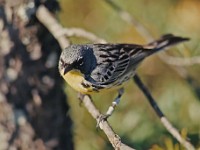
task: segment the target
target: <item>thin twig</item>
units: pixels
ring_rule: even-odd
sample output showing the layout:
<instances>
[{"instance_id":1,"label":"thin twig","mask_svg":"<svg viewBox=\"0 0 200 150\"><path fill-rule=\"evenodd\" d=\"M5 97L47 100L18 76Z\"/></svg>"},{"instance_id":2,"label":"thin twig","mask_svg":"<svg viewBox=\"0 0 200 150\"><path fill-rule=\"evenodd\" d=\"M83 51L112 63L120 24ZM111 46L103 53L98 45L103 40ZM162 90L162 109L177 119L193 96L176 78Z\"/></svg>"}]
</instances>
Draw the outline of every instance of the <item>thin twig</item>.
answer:
<instances>
[{"instance_id":1,"label":"thin twig","mask_svg":"<svg viewBox=\"0 0 200 150\"><path fill-rule=\"evenodd\" d=\"M66 48L65 47L69 46L70 43L69 42L65 36L65 34L76 36L80 36L88 39L92 41L106 42L103 39L99 38L93 34L82 29L73 28L73 30L67 29L68 28L63 29L63 28L51 14L44 6L40 6L37 11L36 15L38 19L52 34L58 41L62 49ZM102 129L108 138L113 147L117 150L134 150L134 148L132 148L123 143L122 143L120 138L113 130L107 121L99 121L99 116L101 116L101 115L99 111L95 106L92 101L92 99L88 96L84 96L83 101L83 103L85 107L88 111L99 124L100 129Z\"/></svg>"},{"instance_id":2,"label":"thin twig","mask_svg":"<svg viewBox=\"0 0 200 150\"><path fill-rule=\"evenodd\" d=\"M146 97L154 110L159 117L162 123L168 131L170 133L184 146L187 150L195 150L195 149L191 143L187 141L182 137L181 136L177 129L171 124L162 112L158 106L156 102L145 85L143 83L138 75L136 74L133 79L134 79L135 82L139 88L143 93Z\"/></svg>"},{"instance_id":3,"label":"thin twig","mask_svg":"<svg viewBox=\"0 0 200 150\"><path fill-rule=\"evenodd\" d=\"M168 64L176 66L191 66L196 64L200 64L200 58L199 56L195 56L190 58L183 58L171 56L166 53L160 53L160 55L159 55L162 60Z\"/></svg>"},{"instance_id":4,"label":"thin twig","mask_svg":"<svg viewBox=\"0 0 200 150\"><path fill-rule=\"evenodd\" d=\"M47 28L53 35L57 40L59 43L62 49L63 49L70 45L70 43L68 39L65 36L69 37L74 36L78 37L82 37L94 42L95 43L106 43L106 41L104 39L100 38L94 34L83 29L79 28L63 28L51 14L45 7L46 6L40 6L37 11L36 15L38 19L42 23L47 27Z\"/></svg>"},{"instance_id":5,"label":"thin twig","mask_svg":"<svg viewBox=\"0 0 200 150\"><path fill-rule=\"evenodd\" d=\"M133 25L138 33L148 42L152 42L154 39L154 37L152 35L143 24L139 22L136 18L126 11L124 10L119 6L112 0L105 0L119 15L123 20ZM160 53L158 54L159 58L165 62L166 63L170 65L179 66L191 66L195 64L200 64L200 56L196 56L188 58L183 58L167 55L169 54L162 52L165 54Z\"/></svg>"},{"instance_id":6,"label":"thin twig","mask_svg":"<svg viewBox=\"0 0 200 150\"><path fill-rule=\"evenodd\" d=\"M74 36L85 38L95 43L105 43L107 42L103 39L98 37L94 34L85 30L81 28L64 28L63 33L67 36L69 37Z\"/></svg>"},{"instance_id":7,"label":"thin twig","mask_svg":"<svg viewBox=\"0 0 200 150\"><path fill-rule=\"evenodd\" d=\"M145 38L146 41L150 42L154 40L153 36L152 36L148 30L146 30L146 28L133 17L128 12L124 10L114 2L111 0L105 0L119 15L123 20L133 25L141 36L144 38Z\"/></svg>"}]
</instances>

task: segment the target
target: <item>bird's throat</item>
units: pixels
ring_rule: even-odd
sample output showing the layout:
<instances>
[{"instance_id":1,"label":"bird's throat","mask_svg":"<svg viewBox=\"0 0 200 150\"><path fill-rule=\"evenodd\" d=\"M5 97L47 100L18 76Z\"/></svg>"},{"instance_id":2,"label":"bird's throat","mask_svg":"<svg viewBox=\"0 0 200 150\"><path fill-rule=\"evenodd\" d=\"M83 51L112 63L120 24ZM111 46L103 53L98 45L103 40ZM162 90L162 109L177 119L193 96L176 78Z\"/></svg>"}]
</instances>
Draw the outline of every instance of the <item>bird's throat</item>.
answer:
<instances>
[{"instance_id":1,"label":"bird's throat","mask_svg":"<svg viewBox=\"0 0 200 150\"><path fill-rule=\"evenodd\" d=\"M62 76L69 85L77 91L83 93L83 94L87 94L88 93L88 89L83 87L81 83L83 83L84 79L85 80L84 76L80 71L76 70L72 70L68 72L64 75L63 73Z\"/></svg>"}]
</instances>

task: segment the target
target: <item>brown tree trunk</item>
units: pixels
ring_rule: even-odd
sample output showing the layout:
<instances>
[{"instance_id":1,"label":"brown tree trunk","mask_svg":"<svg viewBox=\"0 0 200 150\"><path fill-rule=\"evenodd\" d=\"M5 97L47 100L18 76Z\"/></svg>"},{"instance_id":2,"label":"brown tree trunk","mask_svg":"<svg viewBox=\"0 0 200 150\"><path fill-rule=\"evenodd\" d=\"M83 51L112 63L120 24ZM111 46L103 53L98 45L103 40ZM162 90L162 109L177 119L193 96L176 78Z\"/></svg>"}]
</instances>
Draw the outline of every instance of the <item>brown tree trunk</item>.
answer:
<instances>
[{"instance_id":1,"label":"brown tree trunk","mask_svg":"<svg viewBox=\"0 0 200 150\"><path fill-rule=\"evenodd\" d=\"M73 146L71 129L72 123L70 117L66 115L69 108L66 102L66 97L63 90L63 81L58 74L57 65L59 55L61 50L57 42L48 30L37 21L35 14L38 6L41 5L39 1L35 0L35 2L32 1L12 0L1 1L0 2L0 148L1 150L14 148L26 150L37 149L61 149L72 150ZM58 7L57 2L53 0L47 0L44 4L53 14Z\"/></svg>"}]
</instances>

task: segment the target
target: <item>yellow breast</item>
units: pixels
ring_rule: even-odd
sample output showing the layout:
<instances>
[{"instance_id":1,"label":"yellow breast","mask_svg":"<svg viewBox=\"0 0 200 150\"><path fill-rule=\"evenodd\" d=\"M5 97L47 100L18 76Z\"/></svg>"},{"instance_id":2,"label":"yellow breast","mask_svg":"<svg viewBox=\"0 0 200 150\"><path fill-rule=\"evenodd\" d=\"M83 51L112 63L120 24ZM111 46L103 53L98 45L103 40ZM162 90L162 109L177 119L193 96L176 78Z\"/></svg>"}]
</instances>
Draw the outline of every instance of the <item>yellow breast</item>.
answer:
<instances>
[{"instance_id":1,"label":"yellow breast","mask_svg":"<svg viewBox=\"0 0 200 150\"><path fill-rule=\"evenodd\" d=\"M98 91L94 91L93 88L94 87L84 87L82 84L84 80L85 82L84 76L80 71L76 70L72 70L68 72L65 75L61 74L62 76L69 85L74 89L79 92L83 94L88 94L95 93ZM99 90L100 92L107 91L107 92L110 91L117 90L121 88L122 87L124 86L122 84L121 86L117 86L110 88L109 89L105 88Z\"/></svg>"},{"instance_id":2,"label":"yellow breast","mask_svg":"<svg viewBox=\"0 0 200 150\"><path fill-rule=\"evenodd\" d=\"M72 70L70 71L64 75L62 73L62 76L69 85L77 91L83 93L83 94L87 94L91 93L91 90L93 89L89 88L82 87L84 86L81 84L85 79L84 80L84 75L80 72L76 70Z\"/></svg>"}]
</instances>

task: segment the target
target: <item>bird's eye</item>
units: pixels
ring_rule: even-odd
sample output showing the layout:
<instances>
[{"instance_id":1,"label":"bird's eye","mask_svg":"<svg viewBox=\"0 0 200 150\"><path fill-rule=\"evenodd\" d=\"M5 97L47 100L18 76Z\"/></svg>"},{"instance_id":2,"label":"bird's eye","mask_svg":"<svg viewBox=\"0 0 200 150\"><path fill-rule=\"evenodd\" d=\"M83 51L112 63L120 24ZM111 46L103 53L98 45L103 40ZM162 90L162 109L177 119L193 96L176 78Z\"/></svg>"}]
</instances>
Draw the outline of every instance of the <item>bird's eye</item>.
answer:
<instances>
[{"instance_id":1,"label":"bird's eye","mask_svg":"<svg viewBox=\"0 0 200 150\"><path fill-rule=\"evenodd\" d=\"M80 58L78 61L79 66L82 66L84 62L83 63L83 58Z\"/></svg>"}]
</instances>

